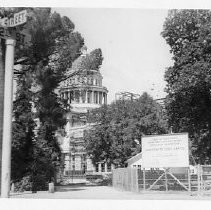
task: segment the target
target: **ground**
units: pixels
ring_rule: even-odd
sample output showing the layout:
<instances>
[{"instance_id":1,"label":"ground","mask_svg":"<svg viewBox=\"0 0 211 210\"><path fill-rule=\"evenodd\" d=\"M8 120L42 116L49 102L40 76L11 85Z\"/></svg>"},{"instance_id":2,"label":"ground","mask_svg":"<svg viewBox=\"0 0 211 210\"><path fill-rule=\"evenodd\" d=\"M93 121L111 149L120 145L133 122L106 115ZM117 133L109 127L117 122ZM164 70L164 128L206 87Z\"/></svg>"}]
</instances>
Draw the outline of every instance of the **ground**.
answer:
<instances>
[{"instance_id":1,"label":"ground","mask_svg":"<svg viewBox=\"0 0 211 210\"><path fill-rule=\"evenodd\" d=\"M50 193L45 191L34 193L29 192L19 193L12 193L10 197L13 198L33 198L62 199L106 199L137 200L211 200L211 193L209 194L201 195L197 195L197 193L181 192L171 192L173 191L165 192L138 192L140 193L125 191L117 190L110 186L89 186L76 184L76 185L67 186L63 186L57 187L56 191L54 193Z\"/></svg>"}]
</instances>

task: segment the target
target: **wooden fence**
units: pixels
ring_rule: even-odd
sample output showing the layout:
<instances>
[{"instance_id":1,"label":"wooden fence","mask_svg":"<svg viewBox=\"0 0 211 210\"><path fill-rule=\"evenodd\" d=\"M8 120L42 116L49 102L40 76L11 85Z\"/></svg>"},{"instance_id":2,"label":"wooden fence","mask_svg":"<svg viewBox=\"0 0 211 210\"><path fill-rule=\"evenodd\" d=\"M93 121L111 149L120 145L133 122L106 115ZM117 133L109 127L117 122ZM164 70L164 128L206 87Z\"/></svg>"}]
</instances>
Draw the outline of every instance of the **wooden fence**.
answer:
<instances>
[{"instance_id":1,"label":"wooden fence","mask_svg":"<svg viewBox=\"0 0 211 210\"><path fill-rule=\"evenodd\" d=\"M135 168L116 168L118 169L114 169L112 175L112 184L115 188L128 191L132 191L137 192L138 190L138 176L137 169Z\"/></svg>"}]
</instances>

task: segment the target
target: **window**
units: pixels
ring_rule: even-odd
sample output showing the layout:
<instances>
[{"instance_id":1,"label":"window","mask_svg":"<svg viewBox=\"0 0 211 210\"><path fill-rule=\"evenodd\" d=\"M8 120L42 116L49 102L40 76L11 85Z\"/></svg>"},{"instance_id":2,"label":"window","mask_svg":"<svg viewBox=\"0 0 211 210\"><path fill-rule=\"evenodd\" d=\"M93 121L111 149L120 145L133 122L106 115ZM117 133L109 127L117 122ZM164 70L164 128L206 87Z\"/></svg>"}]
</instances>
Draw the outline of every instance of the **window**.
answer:
<instances>
[{"instance_id":1,"label":"window","mask_svg":"<svg viewBox=\"0 0 211 210\"><path fill-rule=\"evenodd\" d=\"M111 164L107 164L107 169L109 173L111 170Z\"/></svg>"},{"instance_id":2,"label":"window","mask_svg":"<svg viewBox=\"0 0 211 210\"><path fill-rule=\"evenodd\" d=\"M104 172L105 172L105 164L103 163L101 163L101 171Z\"/></svg>"},{"instance_id":3,"label":"window","mask_svg":"<svg viewBox=\"0 0 211 210\"><path fill-rule=\"evenodd\" d=\"M85 173L87 168L86 169L86 164L81 164L81 169L83 172L84 173Z\"/></svg>"},{"instance_id":4,"label":"window","mask_svg":"<svg viewBox=\"0 0 211 210\"><path fill-rule=\"evenodd\" d=\"M75 94L75 101L79 103L79 98L80 96L79 91L76 91Z\"/></svg>"},{"instance_id":5,"label":"window","mask_svg":"<svg viewBox=\"0 0 211 210\"><path fill-rule=\"evenodd\" d=\"M75 161L75 156L72 156L72 161Z\"/></svg>"},{"instance_id":6,"label":"window","mask_svg":"<svg viewBox=\"0 0 211 210\"><path fill-rule=\"evenodd\" d=\"M82 159L85 163L86 161L86 155L84 153L82 156Z\"/></svg>"},{"instance_id":7,"label":"window","mask_svg":"<svg viewBox=\"0 0 211 210\"><path fill-rule=\"evenodd\" d=\"M102 104L102 93L100 91L99 96L99 103Z\"/></svg>"}]
</instances>

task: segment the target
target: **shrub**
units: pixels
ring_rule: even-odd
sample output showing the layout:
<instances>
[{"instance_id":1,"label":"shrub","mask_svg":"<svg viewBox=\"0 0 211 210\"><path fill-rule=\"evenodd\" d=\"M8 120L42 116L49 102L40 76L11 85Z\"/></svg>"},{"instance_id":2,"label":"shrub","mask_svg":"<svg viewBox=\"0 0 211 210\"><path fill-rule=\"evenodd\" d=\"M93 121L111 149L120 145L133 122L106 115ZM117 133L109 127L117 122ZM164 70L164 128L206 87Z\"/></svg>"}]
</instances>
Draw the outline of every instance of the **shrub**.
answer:
<instances>
[{"instance_id":1,"label":"shrub","mask_svg":"<svg viewBox=\"0 0 211 210\"><path fill-rule=\"evenodd\" d=\"M32 184L30 178L30 176L26 176L24 177L19 181L14 183L15 189L16 192L20 192L27 191L31 190Z\"/></svg>"}]
</instances>

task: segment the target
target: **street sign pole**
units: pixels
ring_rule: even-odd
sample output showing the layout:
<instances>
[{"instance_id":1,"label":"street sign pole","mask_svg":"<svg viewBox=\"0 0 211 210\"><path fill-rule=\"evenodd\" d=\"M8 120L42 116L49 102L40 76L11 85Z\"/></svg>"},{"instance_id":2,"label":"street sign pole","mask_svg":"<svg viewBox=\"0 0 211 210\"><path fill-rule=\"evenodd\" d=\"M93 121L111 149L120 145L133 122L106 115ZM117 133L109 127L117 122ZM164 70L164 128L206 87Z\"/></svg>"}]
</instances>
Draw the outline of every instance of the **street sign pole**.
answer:
<instances>
[{"instance_id":1,"label":"street sign pole","mask_svg":"<svg viewBox=\"0 0 211 210\"><path fill-rule=\"evenodd\" d=\"M10 197L9 196L10 189L11 169L11 153L12 131L12 115L13 93L13 74L14 56L15 40L11 38L7 38L9 39L6 39L6 46L5 67L5 78L4 99L4 105L3 126L3 134L2 155L2 166L1 187L1 197L6 198Z\"/></svg>"},{"instance_id":2,"label":"street sign pole","mask_svg":"<svg viewBox=\"0 0 211 210\"><path fill-rule=\"evenodd\" d=\"M10 190L11 168L11 154L12 132L12 120L13 88L13 70L14 60L15 40L10 36L12 35L8 30L8 28L12 28L19 25L26 23L27 19L27 10L22 10L21 12L15 13L9 18L8 17L0 18L0 39L6 39L6 49L5 64L4 95L0 97L3 98L4 96L4 105L3 124L2 147L2 166L0 171L1 175L1 183L0 181L1 189L1 197L5 198L9 197ZM20 33L18 37L16 32L16 37L17 41L22 37Z\"/></svg>"},{"instance_id":3,"label":"street sign pole","mask_svg":"<svg viewBox=\"0 0 211 210\"><path fill-rule=\"evenodd\" d=\"M4 66L4 49L2 47L2 41L3 41L0 37L0 196L1 194L1 173L2 157L2 142L3 126L3 113L4 107L3 109L4 103L4 71L5 73Z\"/></svg>"}]
</instances>

